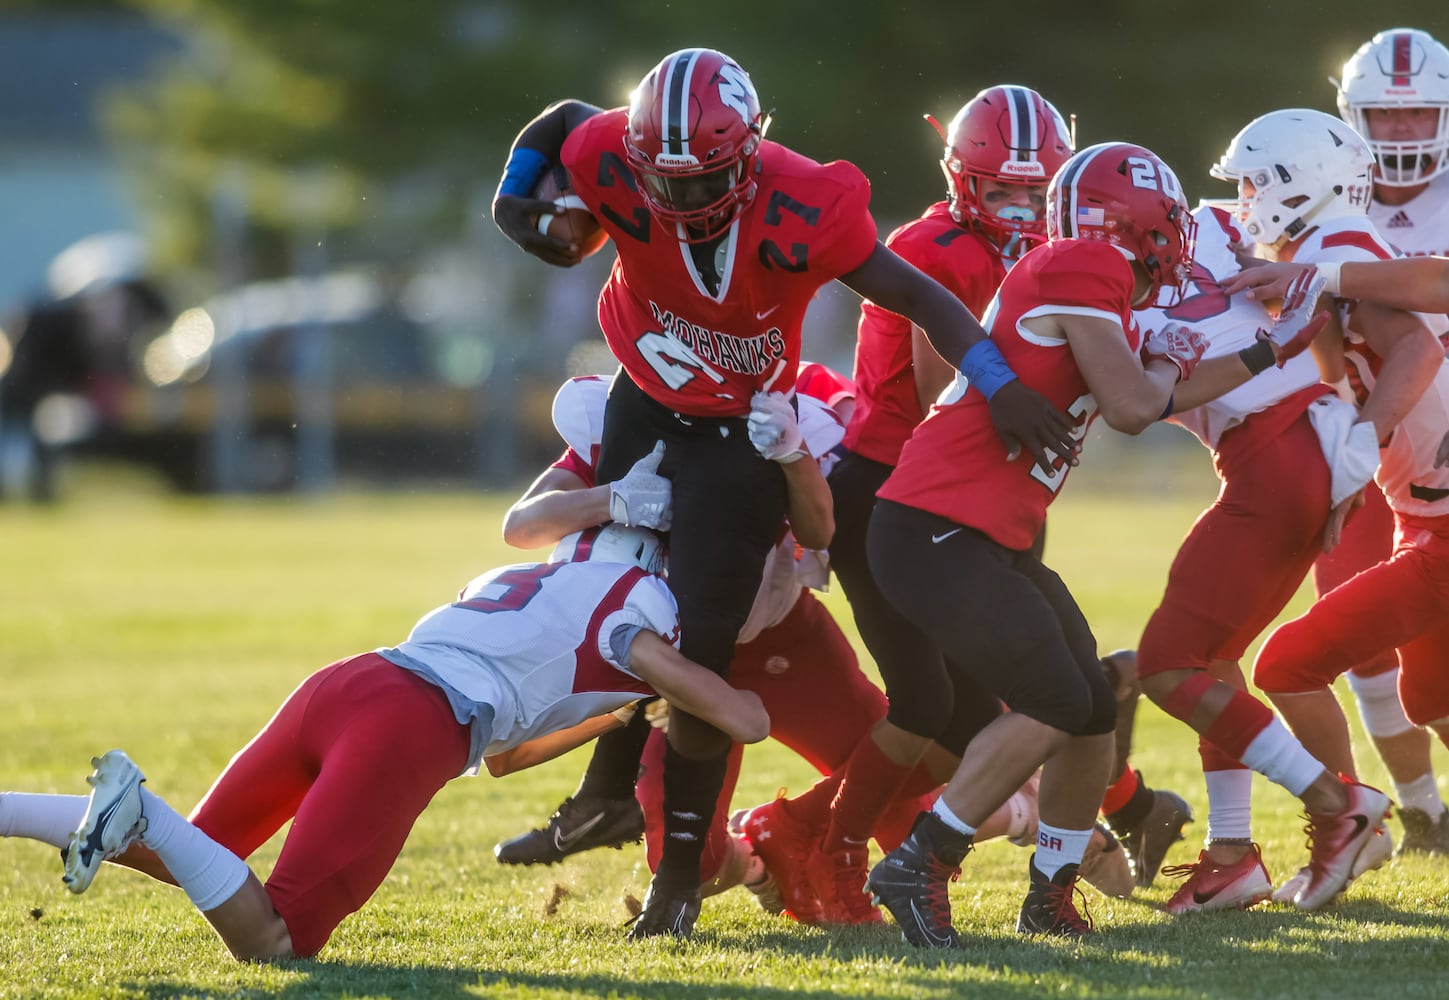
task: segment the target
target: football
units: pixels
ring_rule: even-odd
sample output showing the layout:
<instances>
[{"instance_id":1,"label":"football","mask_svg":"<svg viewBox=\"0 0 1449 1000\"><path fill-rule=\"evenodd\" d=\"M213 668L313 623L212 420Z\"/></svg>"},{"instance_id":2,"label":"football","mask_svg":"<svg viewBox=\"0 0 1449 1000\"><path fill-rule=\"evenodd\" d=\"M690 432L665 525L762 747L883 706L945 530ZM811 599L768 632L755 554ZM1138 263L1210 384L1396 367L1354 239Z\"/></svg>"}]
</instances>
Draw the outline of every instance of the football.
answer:
<instances>
[{"instance_id":1,"label":"football","mask_svg":"<svg viewBox=\"0 0 1449 1000\"><path fill-rule=\"evenodd\" d=\"M554 202L557 211L540 215L537 224L539 231L545 235L573 244L579 248L578 260L598 252L607 240L607 235L580 198L569 189L567 173L560 167L555 167L544 174L533 192L533 197Z\"/></svg>"}]
</instances>

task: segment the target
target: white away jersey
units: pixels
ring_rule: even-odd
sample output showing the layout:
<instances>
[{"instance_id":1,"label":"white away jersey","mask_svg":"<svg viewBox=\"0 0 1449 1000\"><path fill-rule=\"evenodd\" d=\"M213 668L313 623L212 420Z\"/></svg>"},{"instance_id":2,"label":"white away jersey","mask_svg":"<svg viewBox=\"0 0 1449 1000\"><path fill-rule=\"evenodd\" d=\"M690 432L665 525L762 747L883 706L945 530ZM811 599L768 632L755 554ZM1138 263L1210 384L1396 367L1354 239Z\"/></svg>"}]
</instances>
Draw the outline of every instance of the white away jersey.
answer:
<instances>
[{"instance_id":1,"label":"white away jersey","mask_svg":"<svg viewBox=\"0 0 1449 1000\"><path fill-rule=\"evenodd\" d=\"M1449 360L1443 360L1433 381L1381 449L1377 481L1393 510L1417 516L1449 515L1449 467L1433 467L1440 443L1449 431ZM1333 219L1308 236L1295 253L1295 261L1369 261L1397 256L1366 218ZM1340 300L1341 317L1345 331L1349 381L1361 406L1373 389L1382 360L1349 325L1354 300ZM1449 326L1449 321L1442 314L1419 314L1432 331L1442 338Z\"/></svg>"},{"instance_id":2,"label":"white away jersey","mask_svg":"<svg viewBox=\"0 0 1449 1000\"><path fill-rule=\"evenodd\" d=\"M632 625L660 635L677 647L679 634L677 606L664 581L631 565L598 562L517 564L493 570L471 581L455 602L435 609L416 623L407 640L395 648L377 650L381 656L422 675L445 690L460 722L470 722L477 713L470 706L492 707L492 729L481 736L481 750L468 764L475 768L478 757L502 752L530 739L568 727L653 693L649 686L615 658L609 639L619 625Z\"/></svg>"},{"instance_id":3,"label":"white away jersey","mask_svg":"<svg viewBox=\"0 0 1449 1000\"><path fill-rule=\"evenodd\" d=\"M1202 333L1208 340L1205 358L1231 355L1254 344L1258 328L1267 328L1273 321L1260 304L1242 295L1230 298L1222 293L1221 284L1240 269L1230 244L1242 242L1242 234L1226 211L1206 204L1193 212L1199 226L1195 261L1183 302L1170 309L1148 309L1138 312L1138 322L1145 335L1173 320ZM1230 392L1200 406L1173 415L1170 419L1194 434L1208 447L1216 452L1222 434L1249 416L1320 380L1318 367L1306 351L1280 369L1271 367Z\"/></svg>"},{"instance_id":4,"label":"white away jersey","mask_svg":"<svg viewBox=\"0 0 1449 1000\"><path fill-rule=\"evenodd\" d=\"M1442 256L1449 255L1449 173L1432 180L1426 189L1405 205L1391 206L1372 201L1367 215L1385 239L1399 252L1408 256L1437 255Z\"/></svg>"}]
</instances>

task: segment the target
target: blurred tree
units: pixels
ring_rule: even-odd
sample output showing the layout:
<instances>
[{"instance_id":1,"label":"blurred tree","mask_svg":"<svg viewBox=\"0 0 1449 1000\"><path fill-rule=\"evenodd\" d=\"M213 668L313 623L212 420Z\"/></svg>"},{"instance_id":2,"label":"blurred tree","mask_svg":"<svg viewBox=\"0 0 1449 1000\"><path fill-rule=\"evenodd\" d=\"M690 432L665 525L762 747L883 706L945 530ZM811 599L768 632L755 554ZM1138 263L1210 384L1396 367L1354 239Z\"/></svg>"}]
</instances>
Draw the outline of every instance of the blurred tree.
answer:
<instances>
[{"instance_id":1,"label":"blurred tree","mask_svg":"<svg viewBox=\"0 0 1449 1000\"><path fill-rule=\"evenodd\" d=\"M524 0L415 0L409 3L361 3L327 0L122 0L167 24L189 41L183 57L111 103L109 121L122 142L166 257L178 264L209 268L218 197L244 205L259 274L285 272L298 229L328 233L334 258L400 259L476 225L516 130L552 100L570 95L608 106L626 103L628 90L664 53L688 45L711 45L731 53L752 73L765 105L778 108L772 135L811 156L854 159L871 176L881 225L897 224L940 195L939 142L920 116L927 111L944 120L980 88L999 82L1028 83L1079 119L1079 143L1126 139L1147 144L1175 166L1192 196L1229 194L1205 173L1239 127L1261 112L1290 105L1333 109L1333 90L1326 79L1373 32L1405 23L1435 29L1443 0L1404 0L1388 15L1346 0L1320 2L1311 16L1294 0L1206 6L1157 0L1038 0L1029 7L935 2L892 6L853 0L791 4L746 0L714 5L648 0L528 2Z\"/></svg>"}]
</instances>

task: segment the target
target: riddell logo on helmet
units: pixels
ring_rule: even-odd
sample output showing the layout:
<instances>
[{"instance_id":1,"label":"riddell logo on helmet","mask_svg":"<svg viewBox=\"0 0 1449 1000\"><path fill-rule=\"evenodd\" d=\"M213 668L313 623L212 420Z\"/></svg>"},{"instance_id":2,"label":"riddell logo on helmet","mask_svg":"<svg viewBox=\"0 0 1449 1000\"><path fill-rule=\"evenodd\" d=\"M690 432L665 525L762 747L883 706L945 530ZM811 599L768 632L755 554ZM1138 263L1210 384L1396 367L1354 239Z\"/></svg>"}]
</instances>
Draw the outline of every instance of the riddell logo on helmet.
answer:
<instances>
[{"instance_id":1,"label":"riddell logo on helmet","mask_svg":"<svg viewBox=\"0 0 1449 1000\"><path fill-rule=\"evenodd\" d=\"M1000 167L1000 173L1017 176L1046 179L1047 175L1041 163L1034 161L1025 162L1021 161L1007 161Z\"/></svg>"},{"instance_id":2,"label":"riddell logo on helmet","mask_svg":"<svg viewBox=\"0 0 1449 1000\"><path fill-rule=\"evenodd\" d=\"M1418 96L1420 92L1418 88L1414 87L1391 87L1385 88L1384 93L1387 96L1404 97L1414 97Z\"/></svg>"},{"instance_id":3,"label":"riddell logo on helmet","mask_svg":"<svg viewBox=\"0 0 1449 1000\"><path fill-rule=\"evenodd\" d=\"M692 167L700 165L698 159L691 154L682 154L660 153L655 160L655 164L660 167Z\"/></svg>"}]
</instances>

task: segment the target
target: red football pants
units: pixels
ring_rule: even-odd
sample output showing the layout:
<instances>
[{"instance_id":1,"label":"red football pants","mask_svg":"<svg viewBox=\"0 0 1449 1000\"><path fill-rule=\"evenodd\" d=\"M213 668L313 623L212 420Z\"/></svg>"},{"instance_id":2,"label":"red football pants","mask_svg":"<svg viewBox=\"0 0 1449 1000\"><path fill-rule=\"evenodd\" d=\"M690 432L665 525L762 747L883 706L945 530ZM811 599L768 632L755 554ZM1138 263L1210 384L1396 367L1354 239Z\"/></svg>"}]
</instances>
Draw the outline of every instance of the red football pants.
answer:
<instances>
[{"instance_id":1,"label":"red football pants","mask_svg":"<svg viewBox=\"0 0 1449 1000\"><path fill-rule=\"evenodd\" d=\"M1252 670L1255 683L1270 693L1299 693L1323 688L1352 666L1387 650L1397 649L1400 698L1409 721L1421 725L1449 718L1449 516L1418 518L1401 514L1392 558L1362 572L1321 598L1307 613L1275 630L1263 647Z\"/></svg>"},{"instance_id":2,"label":"red football pants","mask_svg":"<svg viewBox=\"0 0 1449 1000\"><path fill-rule=\"evenodd\" d=\"M1351 515L1345 527L1340 543L1329 553L1321 554L1314 563L1313 572L1315 595L1320 598L1358 573L1390 558L1394 548L1395 530L1394 515L1377 484L1371 483L1364 490L1365 505ZM1397 659L1393 650L1388 649L1351 668L1353 673L1365 677L1372 677L1397 668Z\"/></svg>"},{"instance_id":3,"label":"red football pants","mask_svg":"<svg viewBox=\"0 0 1449 1000\"><path fill-rule=\"evenodd\" d=\"M194 825L242 858L247 858L289 820L293 821L265 890L288 927L295 955L311 956L322 948L340 921L366 903L391 869L415 821L441 787L465 768L470 745L469 727L457 723L442 690L371 652L336 662L306 679L260 732L232 760L190 816Z\"/></svg>"},{"instance_id":4,"label":"red football pants","mask_svg":"<svg viewBox=\"0 0 1449 1000\"><path fill-rule=\"evenodd\" d=\"M1291 600L1315 560L1329 509L1329 472L1316 434L1305 411L1284 428L1265 435L1258 413L1223 437L1216 461L1222 484L1218 498L1195 521L1173 561L1162 601L1147 623L1137 654L1139 678L1172 669L1205 669L1213 659L1236 660Z\"/></svg>"}]
</instances>

